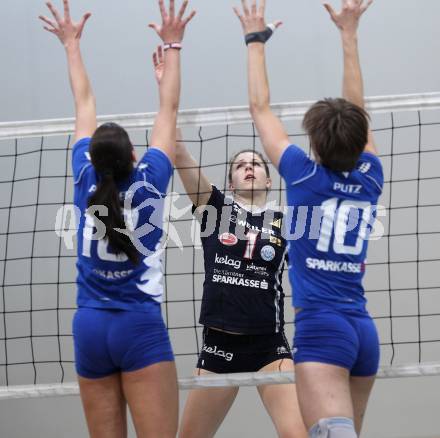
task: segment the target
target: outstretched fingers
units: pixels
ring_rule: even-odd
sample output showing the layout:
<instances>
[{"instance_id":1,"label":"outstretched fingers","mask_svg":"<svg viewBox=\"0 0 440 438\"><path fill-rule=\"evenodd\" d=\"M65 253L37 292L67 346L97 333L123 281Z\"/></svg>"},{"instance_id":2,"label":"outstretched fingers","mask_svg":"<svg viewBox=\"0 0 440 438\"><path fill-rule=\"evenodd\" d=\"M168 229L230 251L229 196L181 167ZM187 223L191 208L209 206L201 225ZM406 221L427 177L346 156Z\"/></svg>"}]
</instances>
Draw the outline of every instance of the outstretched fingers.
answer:
<instances>
[{"instance_id":1,"label":"outstretched fingers","mask_svg":"<svg viewBox=\"0 0 440 438\"><path fill-rule=\"evenodd\" d=\"M241 0L243 11L244 15L246 16L250 14L249 7L248 9L247 1L245 0Z\"/></svg>"},{"instance_id":2,"label":"outstretched fingers","mask_svg":"<svg viewBox=\"0 0 440 438\"><path fill-rule=\"evenodd\" d=\"M169 13L170 20L175 18L175 0L170 0Z\"/></svg>"},{"instance_id":3,"label":"outstretched fingers","mask_svg":"<svg viewBox=\"0 0 440 438\"><path fill-rule=\"evenodd\" d=\"M196 12L194 9L187 18L183 20L184 27L185 26L193 19L193 18L196 14Z\"/></svg>"},{"instance_id":4,"label":"outstretched fingers","mask_svg":"<svg viewBox=\"0 0 440 438\"><path fill-rule=\"evenodd\" d=\"M153 54L153 64L155 68L157 68L159 63L158 60L158 56L156 50Z\"/></svg>"},{"instance_id":5,"label":"outstretched fingers","mask_svg":"<svg viewBox=\"0 0 440 438\"><path fill-rule=\"evenodd\" d=\"M151 23L147 25L149 26L148 27L152 29L160 36L161 34L161 26L156 23Z\"/></svg>"},{"instance_id":6,"label":"outstretched fingers","mask_svg":"<svg viewBox=\"0 0 440 438\"><path fill-rule=\"evenodd\" d=\"M257 13L257 4L256 0L252 0L251 7L251 12L253 16L254 14L254 17Z\"/></svg>"},{"instance_id":7,"label":"outstretched fingers","mask_svg":"<svg viewBox=\"0 0 440 438\"><path fill-rule=\"evenodd\" d=\"M57 30L54 28L50 28L46 26L43 26L43 28L47 31L52 33L56 35L57 34Z\"/></svg>"},{"instance_id":8,"label":"outstretched fingers","mask_svg":"<svg viewBox=\"0 0 440 438\"><path fill-rule=\"evenodd\" d=\"M70 9L68 0L63 0L64 10L64 18L66 21L70 21Z\"/></svg>"},{"instance_id":9,"label":"outstretched fingers","mask_svg":"<svg viewBox=\"0 0 440 438\"><path fill-rule=\"evenodd\" d=\"M168 19L168 15L165 7L164 0L159 0L159 7L161 15L163 21L166 21Z\"/></svg>"},{"instance_id":10,"label":"outstretched fingers","mask_svg":"<svg viewBox=\"0 0 440 438\"><path fill-rule=\"evenodd\" d=\"M51 26L52 29L56 29L57 28L56 23L48 18L48 17L40 15L38 18L45 23L50 26ZM43 27L47 30L48 30L46 26Z\"/></svg>"},{"instance_id":11,"label":"outstretched fingers","mask_svg":"<svg viewBox=\"0 0 440 438\"><path fill-rule=\"evenodd\" d=\"M361 14L362 14L370 7L373 2L373 0L369 0L365 3L362 1L360 8Z\"/></svg>"},{"instance_id":12,"label":"outstretched fingers","mask_svg":"<svg viewBox=\"0 0 440 438\"><path fill-rule=\"evenodd\" d=\"M234 12L242 24L244 24L244 18L243 16L237 7L234 6L233 9Z\"/></svg>"},{"instance_id":13,"label":"outstretched fingers","mask_svg":"<svg viewBox=\"0 0 440 438\"><path fill-rule=\"evenodd\" d=\"M178 18L179 20L183 20L183 17L187 8L189 1L190 0L185 0L182 5L180 9L178 14Z\"/></svg>"},{"instance_id":14,"label":"outstretched fingers","mask_svg":"<svg viewBox=\"0 0 440 438\"><path fill-rule=\"evenodd\" d=\"M154 51L153 56L153 63L155 68L156 68L161 64L163 63L163 49L161 45L157 47L156 51Z\"/></svg>"},{"instance_id":15,"label":"outstretched fingers","mask_svg":"<svg viewBox=\"0 0 440 438\"><path fill-rule=\"evenodd\" d=\"M78 26L78 37L81 37L82 35L83 30L85 25L87 21L91 16L91 13L89 12L85 14L84 13L83 19L82 17L81 21Z\"/></svg>"},{"instance_id":16,"label":"outstretched fingers","mask_svg":"<svg viewBox=\"0 0 440 438\"><path fill-rule=\"evenodd\" d=\"M59 26L61 23L62 19L58 11L53 5L51 2L47 2L46 4L53 16L58 24Z\"/></svg>"},{"instance_id":17,"label":"outstretched fingers","mask_svg":"<svg viewBox=\"0 0 440 438\"><path fill-rule=\"evenodd\" d=\"M259 14L263 16L265 15L266 4L266 0L260 0L259 10Z\"/></svg>"},{"instance_id":18,"label":"outstretched fingers","mask_svg":"<svg viewBox=\"0 0 440 438\"><path fill-rule=\"evenodd\" d=\"M323 5L328 12L330 16L333 21L336 21L336 15L337 15L335 11L332 6L328 3L324 3Z\"/></svg>"}]
</instances>

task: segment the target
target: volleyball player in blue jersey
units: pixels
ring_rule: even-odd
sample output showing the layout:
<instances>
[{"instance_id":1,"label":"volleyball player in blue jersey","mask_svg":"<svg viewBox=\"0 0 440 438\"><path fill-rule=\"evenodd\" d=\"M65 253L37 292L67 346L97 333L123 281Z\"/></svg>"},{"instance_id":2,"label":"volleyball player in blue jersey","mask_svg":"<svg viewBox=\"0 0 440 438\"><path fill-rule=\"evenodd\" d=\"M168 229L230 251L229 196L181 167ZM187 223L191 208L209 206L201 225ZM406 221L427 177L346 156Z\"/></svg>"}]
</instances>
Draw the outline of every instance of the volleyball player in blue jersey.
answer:
<instances>
[{"instance_id":1,"label":"volleyball player in blue jersey","mask_svg":"<svg viewBox=\"0 0 440 438\"><path fill-rule=\"evenodd\" d=\"M73 324L75 360L82 400L91 437L119 438L127 436L126 402L130 409L138 437L175 437L178 423L178 393L176 372L172 350L160 310L162 283L161 251L159 245L162 234L162 205L175 160L176 119L180 93L180 49L186 25L193 16L194 12L185 18L186 0L177 14L173 0L167 12L163 0L159 1L163 24L150 24L166 45L165 62L167 68L160 86L160 108L154 124L150 148L135 167L134 151L126 131L118 125L110 123L97 127L95 99L80 53L80 38L89 13L78 23L71 21L68 1L64 0L64 17L48 2L53 18L40 17L45 23L45 29L57 36L65 47L76 111L75 136L72 159L74 182L74 202L82 214L79 222L77 267L78 307Z\"/></svg>"},{"instance_id":2,"label":"volleyball player in blue jersey","mask_svg":"<svg viewBox=\"0 0 440 438\"><path fill-rule=\"evenodd\" d=\"M343 0L341 12L335 12L329 4L324 5L341 33L344 56L343 99L325 99L314 104L306 114L303 123L306 132L309 136L314 160L309 159L301 149L290 144L289 138L280 121L271 111L264 47L276 26L267 27L264 19L265 1L252 0L250 8L243 0L243 11L235 10L242 24L248 45L249 95L251 111L266 153L285 180L289 209L288 232L290 265L289 272L296 310L294 356L299 401L304 421L311 437L350 438L358 436L379 363L379 343L376 328L367 311L362 280L364 275L368 238L375 215L375 208L383 186L383 170L377 155L364 106L363 86L357 44L357 30L360 18L372 2L360 0Z\"/></svg>"},{"instance_id":3,"label":"volleyball player in blue jersey","mask_svg":"<svg viewBox=\"0 0 440 438\"><path fill-rule=\"evenodd\" d=\"M267 196L271 186L269 169L262 155L252 149L241 151L234 156L229 165L228 179L232 197L227 196L209 182L197 163L191 156L182 141L178 141L176 152L176 166L185 188L194 206L194 213L201 220L205 275L200 322L204 327L203 344L196 368L196 375L265 371L292 371L293 367L289 345L284 334L284 296L281 283L286 253L286 242L281 236L283 216L280 211L272 210L267 203ZM237 396L238 388L228 387L191 390L188 396L178 435L182 438L205 438L214 436ZM300 414L294 385L261 385L258 389L262 401L273 422L280 437L302 438L307 435ZM160 84L164 69L161 49L154 56L156 76Z\"/></svg>"}]
</instances>

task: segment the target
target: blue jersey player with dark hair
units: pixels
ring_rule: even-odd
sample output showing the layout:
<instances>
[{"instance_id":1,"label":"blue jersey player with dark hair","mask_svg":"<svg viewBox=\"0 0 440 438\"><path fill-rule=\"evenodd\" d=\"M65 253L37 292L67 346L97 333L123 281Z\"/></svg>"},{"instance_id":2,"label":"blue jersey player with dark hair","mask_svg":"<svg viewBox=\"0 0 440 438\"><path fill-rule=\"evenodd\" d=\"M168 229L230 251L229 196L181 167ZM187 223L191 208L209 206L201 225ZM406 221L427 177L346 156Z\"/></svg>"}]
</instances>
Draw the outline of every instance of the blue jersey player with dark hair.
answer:
<instances>
[{"instance_id":1,"label":"blue jersey player with dark hair","mask_svg":"<svg viewBox=\"0 0 440 438\"><path fill-rule=\"evenodd\" d=\"M285 181L289 211L285 222L288 226L286 238L289 242L289 273L296 311L294 346L294 356L298 394L302 414L310 437L353 438L359 435L368 400L379 365L379 339L374 323L367 311L362 280L364 275L368 240L374 221L377 203L383 187L383 171L375 149L368 116L364 109L363 85L357 45L357 30L360 18L372 2L360 0L343 0L341 12L335 12L329 4L324 5L341 33L344 58L343 99L325 99L314 104L304 117L303 126L309 136L314 160L310 159L299 147L290 144L288 136L279 119L274 115L269 106L270 98L265 62L265 43L272 34L277 25L267 26L264 19L265 1L252 0L251 7L243 0L243 11L235 10L243 26L248 46L250 108L265 150Z\"/></svg>"},{"instance_id":2,"label":"blue jersey player with dark hair","mask_svg":"<svg viewBox=\"0 0 440 438\"><path fill-rule=\"evenodd\" d=\"M174 0L170 0L170 7L167 12L163 0L159 1L163 25L150 24L164 42L166 71L160 86L160 106L153 129L150 147L136 167L134 150L126 131L117 124L108 123L97 128L95 99L80 52L80 38L89 13L78 23L71 21L68 0L64 0L64 18L52 4L47 3L54 19L41 16L46 29L58 37L65 48L76 112L75 137L72 158L74 185L74 202L81 212L78 233L78 259L77 263L78 307L73 323L75 362L82 400L90 433L93 437L118 438L127 437L126 403L128 403L138 437L156 436L174 438L177 432L178 416L178 394L176 370L168 334L161 315L160 305L163 290L160 240L162 236L162 213L165 194L172 172L175 155L176 123L180 92L180 49L186 25L194 15L194 11L184 19L187 0L176 14Z\"/></svg>"}]
</instances>

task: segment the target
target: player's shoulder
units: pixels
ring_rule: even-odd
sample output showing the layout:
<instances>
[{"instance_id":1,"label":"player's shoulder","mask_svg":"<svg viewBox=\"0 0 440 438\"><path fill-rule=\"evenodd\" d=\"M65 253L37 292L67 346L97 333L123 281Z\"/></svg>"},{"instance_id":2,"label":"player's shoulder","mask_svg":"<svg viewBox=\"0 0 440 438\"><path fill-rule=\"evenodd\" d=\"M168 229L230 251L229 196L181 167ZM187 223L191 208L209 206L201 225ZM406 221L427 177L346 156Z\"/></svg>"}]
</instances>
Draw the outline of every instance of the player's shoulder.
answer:
<instances>
[{"instance_id":1,"label":"player's shoulder","mask_svg":"<svg viewBox=\"0 0 440 438\"><path fill-rule=\"evenodd\" d=\"M383 167L379 157L377 155L370 152L363 152L360 157L357 163L356 167L355 172L360 179L364 181L374 185L380 192L383 190L384 180Z\"/></svg>"}]
</instances>

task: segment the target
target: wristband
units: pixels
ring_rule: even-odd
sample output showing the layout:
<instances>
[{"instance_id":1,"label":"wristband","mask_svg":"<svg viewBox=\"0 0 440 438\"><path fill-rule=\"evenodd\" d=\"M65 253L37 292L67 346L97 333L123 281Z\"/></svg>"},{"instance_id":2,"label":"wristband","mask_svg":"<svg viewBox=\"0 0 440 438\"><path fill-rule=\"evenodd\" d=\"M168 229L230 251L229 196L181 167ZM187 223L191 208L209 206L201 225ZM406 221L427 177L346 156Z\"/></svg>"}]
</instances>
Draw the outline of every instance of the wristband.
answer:
<instances>
[{"instance_id":1,"label":"wristband","mask_svg":"<svg viewBox=\"0 0 440 438\"><path fill-rule=\"evenodd\" d=\"M182 44L179 42L173 42L171 43L167 43L163 45L163 48L165 51L170 49L174 49L181 50L182 48Z\"/></svg>"},{"instance_id":2,"label":"wristband","mask_svg":"<svg viewBox=\"0 0 440 438\"><path fill-rule=\"evenodd\" d=\"M246 45L256 42L266 43L271 37L273 34L276 28L274 24L268 24L265 30L263 31L257 32L253 32L246 35L245 36L245 41Z\"/></svg>"}]
</instances>

